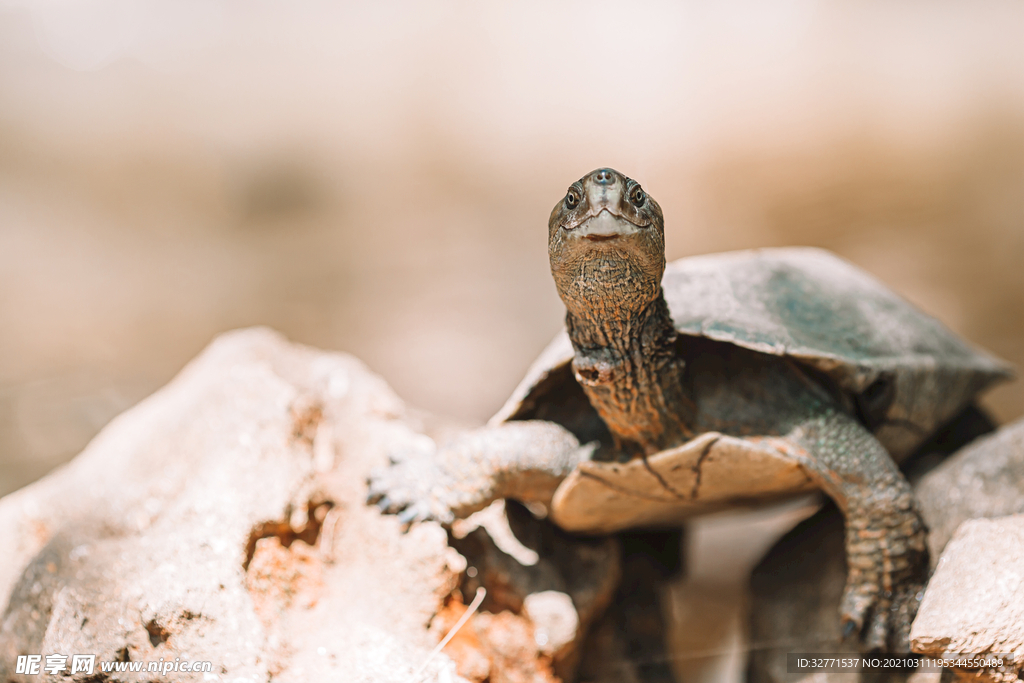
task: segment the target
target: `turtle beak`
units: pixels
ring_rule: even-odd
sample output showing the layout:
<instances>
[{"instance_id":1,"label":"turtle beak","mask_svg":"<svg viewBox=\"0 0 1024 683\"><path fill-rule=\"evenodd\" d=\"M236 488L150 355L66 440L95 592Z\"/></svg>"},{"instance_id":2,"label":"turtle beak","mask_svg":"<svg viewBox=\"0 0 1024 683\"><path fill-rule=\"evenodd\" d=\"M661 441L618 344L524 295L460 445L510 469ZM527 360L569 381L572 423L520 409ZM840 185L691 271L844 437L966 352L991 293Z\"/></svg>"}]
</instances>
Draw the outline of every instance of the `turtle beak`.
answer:
<instances>
[{"instance_id":1,"label":"turtle beak","mask_svg":"<svg viewBox=\"0 0 1024 683\"><path fill-rule=\"evenodd\" d=\"M614 214L609 208L602 208L597 215L586 220L573 232L576 236L593 241L602 241L615 239L639 232L640 228L622 217Z\"/></svg>"}]
</instances>

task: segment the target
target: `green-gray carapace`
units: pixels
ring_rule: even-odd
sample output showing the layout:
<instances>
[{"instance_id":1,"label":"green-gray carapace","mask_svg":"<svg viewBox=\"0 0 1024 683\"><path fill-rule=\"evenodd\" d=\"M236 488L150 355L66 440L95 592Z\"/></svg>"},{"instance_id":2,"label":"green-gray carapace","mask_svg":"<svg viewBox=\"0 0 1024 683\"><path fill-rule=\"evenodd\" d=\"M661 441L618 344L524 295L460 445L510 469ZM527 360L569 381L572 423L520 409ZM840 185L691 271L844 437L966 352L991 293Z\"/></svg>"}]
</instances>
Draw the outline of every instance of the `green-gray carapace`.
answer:
<instances>
[{"instance_id":1,"label":"green-gray carapace","mask_svg":"<svg viewBox=\"0 0 1024 683\"><path fill-rule=\"evenodd\" d=\"M975 349L848 263L817 249L770 249L682 259L665 267L663 215L659 205L633 180L605 167L573 183L549 216L548 245L552 275L566 309L566 330L541 355L501 412L486 426L421 453L395 454L393 465L371 477L369 499L408 522L462 518L502 497L545 505L554 521L572 532L603 533L627 528L672 525L698 513L819 488L834 500L845 515L848 578L840 613L848 633L858 633L866 647L903 650L927 570L924 529L908 484L895 463L970 403L980 390L1010 373L1007 365Z\"/></svg>"}]
</instances>

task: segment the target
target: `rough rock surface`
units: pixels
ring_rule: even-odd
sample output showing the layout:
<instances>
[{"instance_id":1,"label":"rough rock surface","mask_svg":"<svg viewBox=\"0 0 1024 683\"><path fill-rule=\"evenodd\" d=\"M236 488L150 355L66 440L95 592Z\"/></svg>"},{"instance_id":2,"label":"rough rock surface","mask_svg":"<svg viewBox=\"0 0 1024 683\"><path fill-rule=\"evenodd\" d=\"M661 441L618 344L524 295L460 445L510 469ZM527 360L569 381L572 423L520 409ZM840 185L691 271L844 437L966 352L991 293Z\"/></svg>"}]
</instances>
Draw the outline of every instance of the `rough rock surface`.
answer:
<instances>
[{"instance_id":1,"label":"rough rock surface","mask_svg":"<svg viewBox=\"0 0 1024 683\"><path fill-rule=\"evenodd\" d=\"M930 529L929 543L935 568L911 634L914 651L929 654L955 654L1018 653L1015 664L1006 671L956 671L958 676L975 680L1016 680L1024 665L1024 586L1024 517L1016 513L1024 513L1024 420L1020 420L966 447L947 462L923 478L916 491Z\"/></svg>"},{"instance_id":2,"label":"rough rock surface","mask_svg":"<svg viewBox=\"0 0 1024 683\"><path fill-rule=\"evenodd\" d=\"M994 653L1017 653L1017 657L1024 655L1024 514L994 519L967 520L958 529L946 548L931 579L911 634L914 650L928 655L982 655ZM1005 671L960 671L972 680L1016 681L1023 664L1016 662Z\"/></svg>"},{"instance_id":3,"label":"rough rock surface","mask_svg":"<svg viewBox=\"0 0 1024 683\"><path fill-rule=\"evenodd\" d=\"M292 345L270 330L253 329L223 335L161 391L114 420L72 463L0 501L0 603L0 681L138 681L139 673L98 673L99 662L212 661L213 674L169 672L160 681L410 681L472 595L471 575L504 579L505 600L493 599L463 627L461 652L454 642L420 671L416 680L549 681L575 667L585 630L609 600L617 577L616 548L612 542L562 540L558 559L541 555L529 567L497 549L482 530L475 548L455 550L441 526L421 523L404 534L397 520L364 506L366 474L389 456L430 437L385 383L353 358ZM17 674L17 655L96 654L97 674ZM566 560L579 561L578 549L588 561L586 572L566 572ZM532 518L523 523L541 537L552 531ZM493 594L495 580L479 579Z\"/></svg>"},{"instance_id":4,"label":"rough rock surface","mask_svg":"<svg viewBox=\"0 0 1024 683\"><path fill-rule=\"evenodd\" d=\"M786 674L786 652L854 652L852 645L843 643L836 618L847 567L842 549L842 517L829 505L791 531L770 551L755 570L752 579L751 652L747 665L750 683L791 683L805 679L823 683L906 678L908 671L859 676L855 674ZM1024 512L1024 419L972 441L919 478L913 488L929 531L929 548L934 568L953 532L966 520ZM966 414L963 422L954 425L922 454L918 464L939 455L987 428L977 415Z\"/></svg>"},{"instance_id":5,"label":"rough rock surface","mask_svg":"<svg viewBox=\"0 0 1024 683\"><path fill-rule=\"evenodd\" d=\"M1024 420L1019 420L971 443L924 477L914 489L929 531L929 545L933 566L937 563L942 551L962 522L972 519L1000 517L1024 512Z\"/></svg>"}]
</instances>

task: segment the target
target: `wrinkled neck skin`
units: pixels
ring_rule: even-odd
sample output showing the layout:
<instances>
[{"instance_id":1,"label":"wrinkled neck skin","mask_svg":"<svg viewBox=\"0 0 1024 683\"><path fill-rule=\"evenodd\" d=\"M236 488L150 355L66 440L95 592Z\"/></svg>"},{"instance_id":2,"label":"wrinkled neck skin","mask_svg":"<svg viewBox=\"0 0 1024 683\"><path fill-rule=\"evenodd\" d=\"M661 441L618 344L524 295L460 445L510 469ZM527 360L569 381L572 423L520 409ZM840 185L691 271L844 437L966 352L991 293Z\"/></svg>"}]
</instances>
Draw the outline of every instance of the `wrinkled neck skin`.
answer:
<instances>
[{"instance_id":1,"label":"wrinkled neck skin","mask_svg":"<svg viewBox=\"0 0 1024 683\"><path fill-rule=\"evenodd\" d=\"M692 435L687 423L692 423L692 403L685 395L682 381L683 361L677 357L675 346L677 336L660 285L665 268L664 223L660 206L633 180L609 168L597 169L570 186L565 198L553 207L548 226L548 247L551 269L559 294L567 308L567 329L575 351L573 369L590 402L606 424L624 458L653 453L683 442Z\"/></svg>"},{"instance_id":2,"label":"wrinkled neck skin","mask_svg":"<svg viewBox=\"0 0 1024 683\"><path fill-rule=\"evenodd\" d=\"M683 361L677 355L675 347L677 336L659 283L632 272L626 259L596 259L570 282L561 282L560 292L568 308L566 323L575 352L573 369L588 398L608 427L623 455L628 457L654 453L682 443L692 436L684 415L691 402L685 394L682 381Z\"/></svg>"}]
</instances>

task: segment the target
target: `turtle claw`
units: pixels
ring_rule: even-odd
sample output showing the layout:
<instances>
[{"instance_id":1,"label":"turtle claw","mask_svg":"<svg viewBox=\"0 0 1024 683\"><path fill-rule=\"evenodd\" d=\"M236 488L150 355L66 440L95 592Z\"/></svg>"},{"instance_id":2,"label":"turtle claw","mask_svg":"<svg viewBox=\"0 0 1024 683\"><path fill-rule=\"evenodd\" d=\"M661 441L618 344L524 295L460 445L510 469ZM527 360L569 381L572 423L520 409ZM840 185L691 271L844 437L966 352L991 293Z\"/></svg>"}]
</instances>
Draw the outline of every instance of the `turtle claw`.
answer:
<instances>
[{"instance_id":1,"label":"turtle claw","mask_svg":"<svg viewBox=\"0 0 1024 683\"><path fill-rule=\"evenodd\" d=\"M848 619L844 619L842 629L842 640L845 641L850 639L853 635L859 631L859 627L855 621Z\"/></svg>"},{"instance_id":2,"label":"turtle claw","mask_svg":"<svg viewBox=\"0 0 1024 683\"><path fill-rule=\"evenodd\" d=\"M869 610L870 614L865 623L858 624L851 615L843 614L842 641L850 641L855 635L863 650L867 652L887 651L897 653L909 652L909 637L910 627L920 602L918 591L922 585L912 581L908 590L901 591L896 596L881 594Z\"/></svg>"},{"instance_id":3,"label":"turtle claw","mask_svg":"<svg viewBox=\"0 0 1024 683\"><path fill-rule=\"evenodd\" d=\"M416 507L409 507L397 514L399 523L406 526L410 525L415 521L419 521L420 513Z\"/></svg>"},{"instance_id":4,"label":"turtle claw","mask_svg":"<svg viewBox=\"0 0 1024 683\"><path fill-rule=\"evenodd\" d=\"M847 591L844 596L842 614L842 640L847 641L856 636L863 650L868 652L885 650L890 636L899 641L899 636L891 631L890 616L892 600L880 591L872 591L869 585L862 584L858 586L847 586Z\"/></svg>"},{"instance_id":5,"label":"turtle claw","mask_svg":"<svg viewBox=\"0 0 1024 683\"><path fill-rule=\"evenodd\" d=\"M919 605L917 595L922 583L908 577L905 584L906 589L901 589L896 595L880 590L872 591L869 584L854 586L848 585L841 612L842 622L842 640L847 641L856 635L864 651L869 652L887 651L897 653L908 652L910 627Z\"/></svg>"},{"instance_id":6,"label":"turtle claw","mask_svg":"<svg viewBox=\"0 0 1024 683\"><path fill-rule=\"evenodd\" d=\"M398 520L406 531L415 523L433 521L449 526L453 520L444 518L442 515L435 515L430 511L418 505L414 505L406 508L397 514Z\"/></svg>"},{"instance_id":7,"label":"turtle claw","mask_svg":"<svg viewBox=\"0 0 1024 683\"><path fill-rule=\"evenodd\" d=\"M389 514L396 515L403 530L407 532L413 523L427 521L439 521L420 504L394 499L386 493L375 489L374 485L378 480L370 478L371 486L367 496L367 503L376 507L383 514Z\"/></svg>"},{"instance_id":8,"label":"turtle claw","mask_svg":"<svg viewBox=\"0 0 1024 683\"><path fill-rule=\"evenodd\" d=\"M366 503L369 505L375 505L384 510L386 505L385 501L387 498L385 489L380 486L381 482L377 476L376 470L367 480L368 487L366 497Z\"/></svg>"},{"instance_id":9,"label":"turtle claw","mask_svg":"<svg viewBox=\"0 0 1024 683\"><path fill-rule=\"evenodd\" d=\"M882 651L886 649L890 629L889 616L891 600L882 600L876 607L864 635L864 642L865 648L869 651ZM894 632L894 637L897 637Z\"/></svg>"},{"instance_id":10,"label":"turtle claw","mask_svg":"<svg viewBox=\"0 0 1024 683\"><path fill-rule=\"evenodd\" d=\"M453 501L446 500L447 494L454 489L442 468L437 465L432 457L419 457L412 455L401 459L388 466L373 471L367 481L368 485L366 500L368 504L376 506L381 513L397 515L401 524L407 529L415 522L434 521L449 524L455 519L451 511Z\"/></svg>"},{"instance_id":11,"label":"turtle claw","mask_svg":"<svg viewBox=\"0 0 1024 683\"><path fill-rule=\"evenodd\" d=\"M848 578L842 601L841 612L843 627L842 631L844 640L856 636L859 641L864 634L864 626L872 607L876 600L878 591L873 585L862 577L860 572L851 571Z\"/></svg>"}]
</instances>

